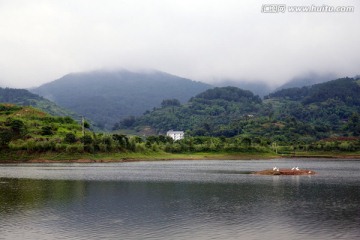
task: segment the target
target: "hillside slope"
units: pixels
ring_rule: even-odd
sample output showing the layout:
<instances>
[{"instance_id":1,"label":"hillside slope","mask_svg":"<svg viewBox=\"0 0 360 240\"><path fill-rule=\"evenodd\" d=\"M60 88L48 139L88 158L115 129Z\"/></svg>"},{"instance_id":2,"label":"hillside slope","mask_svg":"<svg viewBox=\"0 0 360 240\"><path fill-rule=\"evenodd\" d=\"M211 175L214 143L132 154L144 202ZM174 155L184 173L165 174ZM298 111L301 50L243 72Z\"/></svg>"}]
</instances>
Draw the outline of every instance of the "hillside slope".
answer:
<instances>
[{"instance_id":1,"label":"hillside slope","mask_svg":"<svg viewBox=\"0 0 360 240\"><path fill-rule=\"evenodd\" d=\"M55 149L55 145L61 143L62 139L66 137L66 134L71 133L81 137L82 130L81 126L70 117L58 117L52 116L38 109L27 106L26 107L9 104L0 104L0 151L5 150L12 146L17 150L28 150L37 151L41 149L46 151Z\"/></svg>"},{"instance_id":2,"label":"hillside slope","mask_svg":"<svg viewBox=\"0 0 360 240\"><path fill-rule=\"evenodd\" d=\"M61 106L65 107L85 116L95 122L100 128L111 129L114 123L125 117L132 115L137 116L155 107L160 106L162 99L174 98L178 99L183 103L193 96L211 87L210 85L198 82L157 71L147 72L132 72L123 70L115 72L98 71L83 73L69 74L59 79L31 90L36 93L55 102Z\"/></svg>"},{"instance_id":3,"label":"hillside slope","mask_svg":"<svg viewBox=\"0 0 360 240\"><path fill-rule=\"evenodd\" d=\"M327 82L336 79L336 75L331 73L324 74L320 74L313 72L300 76L297 76L293 78L289 81L278 87L275 91L278 91L284 89L295 88L299 88Z\"/></svg>"},{"instance_id":4,"label":"hillside slope","mask_svg":"<svg viewBox=\"0 0 360 240\"><path fill-rule=\"evenodd\" d=\"M228 137L239 136L259 137L286 144L290 142L310 142L331 137L356 137L360 135L360 79L343 78L307 87L285 89L269 95L262 101L250 92L233 87L211 89L199 94L184 105L165 105L136 119L126 119L116 125L117 129L129 128L141 132L150 128L162 134L170 129L187 131L188 135L203 136L221 136Z\"/></svg>"},{"instance_id":5,"label":"hillside slope","mask_svg":"<svg viewBox=\"0 0 360 240\"><path fill-rule=\"evenodd\" d=\"M360 124L359 120L360 106L360 80L352 78L341 78L338 79L306 87L284 89L276 92L265 97L264 103L271 106L271 116L278 120L292 122L293 127L297 128L299 134L305 131L309 132L309 137L314 137L321 138L343 136L360 136Z\"/></svg>"},{"instance_id":6,"label":"hillside slope","mask_svg":"<svg viewBox=\"0 0 360 240\"><path fill-rule=\"evenodd\" d=\"M268 95L266 98L273 98L293 100L297 100L305 104L317 103L326 101L330 99L338 100L347 104L356 106L360 106L360 82L358 79L348 78L342 78L334 80L301 88L296 87L285 89L280 90L274 93Z\"/></svg>"},{"instance_id":7,"label":"hillside slope","mask_svg":"<svg viewBox=\"0 0 360 240\"><path fill-rule=\"evenodd\" d=\"M168 130L172 129L187 130L191 131L195 135L231 136L237 135L239 129L233 126L238 120L248 115L252 115L260 110L262 100L249 91L244 90L234 87L218 87L216 88L207 90L190 99L189 102L180 106L176 105L167 105L149 112L135 120L131 123L130 119L126 119L114 127L119 128L134 128L141 131L143 127L149 126L160 133L164 133Z\"/></svg>"},{"instance_id":8,"label":"hillside slope","mask_svg":"<svg viewBox=\"0 0 360 240\"><path fill-rule=\"evenodd\" d=\"M0 88L0 103L9 103L18 105L23 106L31 106L42 110L51 115L58 116L70 116L77 119L80 118L76 114L66 109L62 108L58 106L54 103L42 97L28 91L29 90L22 89Z\"/></svg>"}]
</instances>

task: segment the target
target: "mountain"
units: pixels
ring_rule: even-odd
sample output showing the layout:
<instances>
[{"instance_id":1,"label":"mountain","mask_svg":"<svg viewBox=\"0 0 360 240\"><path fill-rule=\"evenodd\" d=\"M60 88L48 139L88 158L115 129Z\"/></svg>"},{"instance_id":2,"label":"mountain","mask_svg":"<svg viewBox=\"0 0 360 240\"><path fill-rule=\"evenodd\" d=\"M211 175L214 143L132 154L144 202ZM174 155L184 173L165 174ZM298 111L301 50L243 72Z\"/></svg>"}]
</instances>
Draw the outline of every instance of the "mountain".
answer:
<instances>
[{"instance_id":1,"label":"mountain","mask_svg":"<svg viewBox=\"0 0 360 240\"><path fill-rule=\"evenodd\" d=\"M311 86L312 85L326 82L332 80L336 78L335 74L330 73L326 74L319 74L312 72L309 73L301 76L299 76L295 77L281 86L276 89L275 91L282 90L280 89L285 89L297 87Z\"/></svg>"},{"instance_id":2,"label":"mountain","mask_svg":"<svg viewBox=\"0 0 360 240\"><path fill-rule=\"evenodd\" d=\"M354 78L341 78L335 80L300 88L292 88L280 90L265 97L264 103L268 104L272 106L272 113L275 118L281 121L289 121L293 123L293 127L299 128L299 134L301 134L302 130L309 131L309 136L313 137L322 138L336 136L360 136L360 123L359 119L360 107L360 79ZM298 124L303 125L301 130Z\"/></svg>"},{"instance_id":3,"label":"mountain","mask_svg":"<svg viewBox=\"0 0 360 240\"><path fill-rule=\"evenodd\" d=\"M225 79L218 81L215 85L219 87L232 86L247 90L248 90L261 97L263 97L275 91L280 91L278 90L299 87L310 86L312 85L325 82L332 80L336 78L335 74L330 73L324 74L320 74L313 72L311 72L306 74L292 78L287 82L279 87L273 87L265 82L259 81L233 80L235 79Z\"/></svg>"},{"instance_id":4,"label":"mountain","mask_svg":"<svg viewBox=\"0 0 360 240\"><path fill-rule=\"evenodd\" d=\"M40 96L30 92L28 90L22 89L0 88L0 103L10 103L22 106L31 106L42 110L54 116L70 116L75 118L79 118L76 114L66 109L62 108L58 106L54 103Z\"/></svg>"},{"instance_id":5,"label":"mountain","mask_svg":"<svg viewBox=\"0 0 360 240\"><path fill-rule=\"evenodd\" d=\"M349 136L356 137L360 135L360 79L342 78L331 81L302 88L292 88L280 90L265 97L263 101L251 92L234 87L227 87L210 89L192 98L186 104L164 104L159 108L147 113L140 117L131 119L125 119L117 124L115 128L136 130L142 135L145 129L152 129L156 132L163 133L170 129L186 131L188 135L203 136L218 136L231 137L239 135L243 137L262 138L279 143L285 144L301 142L306 143L330 137Z\"/></svg>"},{"instance_id":6,"label":"mountain","mask_svg":"<svg viewBox=\"0 0 360 240\"><path fill-rule=\"evenodd\" d=\"M160 133L164 133L171 129L188 130L197 135L232 136L238 134L238 129L229 126L235 124L237 120L247 116L253 116L254 113L258 112L262 102L260 97L253 94L252 92L234 87L215 87L217 88L207 90L190 99L187 103L180 106L177 103L172 106L168 104L163 104L163 106L145 114L137 119L125 119L116 125L115 128L129 128L136 129L140 132L149 127Z\"/></svg>"},{"instance_id":7,"label":"mountain","mask_svg":"<svg viewBox=\"0 0 360 240\"><path fill-rule=\"evenodd\" d=\"M266 98L275 98L282 99L295 100L299 101L304 104L318 103L322 103L331 100L338 101L350 106L360 106L360 80L346 77L347 78L343 78L334 80L323 83L305 87L299 88L297 87L285 89L280 90L265 97Z\"/></svg>"},{"instance_id":8,"label":"mountain","mask_svg":"<svg viewBox=\"0 0 360 240\"><path fill-rule=\"evenodd\" d=\"M31 90L33 92L51 100L63 107L70 109L86 117L95 122L98 127L106 129L111 129L113 125L121 119L132 115L138 116L146 111L159 106L162 100L175 98L183 102L185 102L195 95L211 87L210 85L204 83L198 82L157 71L145 72L134 72L124 70L120 71L99 71L69 74L59 79Z\"/></svg>"}]
</instances>

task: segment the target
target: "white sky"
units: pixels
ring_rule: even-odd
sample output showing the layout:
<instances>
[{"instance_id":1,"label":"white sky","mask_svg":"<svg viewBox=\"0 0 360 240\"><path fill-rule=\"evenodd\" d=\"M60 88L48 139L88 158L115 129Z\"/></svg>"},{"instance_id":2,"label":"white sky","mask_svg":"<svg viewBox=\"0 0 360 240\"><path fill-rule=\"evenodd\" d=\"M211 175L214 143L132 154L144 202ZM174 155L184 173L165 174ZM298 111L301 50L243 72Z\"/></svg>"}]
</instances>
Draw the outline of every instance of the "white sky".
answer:
<instances>
[{"instance_id":1,"label":"white sky","mask_svg":"<svg viewBox=\"0 0 360 240\"><path fill-rule=\"evenodd\" d=\"M71 72L124 68L132 70L141 69L155 69L184 77L211 83L221 78L241 79L251 81L261 80L273 85L280 84L296 76L312 72L322 74L333 73L339 76L353 76L360 73L360 1L354 0L323 1L315 0L311 1L237 0L22 0L0 0L0 86L21 87L33 87L56 79ZM262 4L283 3L298 5L306 5L355 6L355 13L261 13Z\"/></svg>"}]
</instances>

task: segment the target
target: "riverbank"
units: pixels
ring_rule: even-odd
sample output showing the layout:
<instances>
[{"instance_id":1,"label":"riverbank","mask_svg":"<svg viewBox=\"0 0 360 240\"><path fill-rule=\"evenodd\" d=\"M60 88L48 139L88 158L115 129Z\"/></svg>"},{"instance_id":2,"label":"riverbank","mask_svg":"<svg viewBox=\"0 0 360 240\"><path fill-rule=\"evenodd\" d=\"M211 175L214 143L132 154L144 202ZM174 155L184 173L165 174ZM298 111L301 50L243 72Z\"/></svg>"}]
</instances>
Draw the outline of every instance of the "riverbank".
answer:
<instances>
[{"instance_id":1,"label":"riverbank","mask_svg":"<svg viewBox=\"0 0 360 240\"><path fill-rule=\"evenodd\" d=\"M322 158L345 159L360 159L360 152L345 153L341 152L334 153L330 152L308 152L293 154L258 153L254 152L245 153L241 152L231 153L215 153L211 152L191 153L173 153L157 152L135 153L97 153L93 154L87 153L56 153L52 152L40 153L34 153L30 154L25 152L10 152L0 155L0 163L85 163L100 162L122 162L145 161L155 161L178 160L250 160L284 158Z\"/></svg>"},{"instance_id":2,"label":"riverbank","mask_svg":"<svg viewBox=\"0 0 360 240\"><path fill-rule=\"evenodd\" d=\"M35 153L31 154L19 153L8 153L0 158L0 163L50 163L54 162L59 163L63 162L66 163L72 162L76 163L107 162L122 162L145 161L155 161L178 160L239 160L262 159L273 159L279 157L279 156L273 153L171 153L159 152L137 153L98 153L94 154L86 153L75 153L71 154L67 153L56 153L48 152L46 153Z\"/></svg>"}]
</instances>

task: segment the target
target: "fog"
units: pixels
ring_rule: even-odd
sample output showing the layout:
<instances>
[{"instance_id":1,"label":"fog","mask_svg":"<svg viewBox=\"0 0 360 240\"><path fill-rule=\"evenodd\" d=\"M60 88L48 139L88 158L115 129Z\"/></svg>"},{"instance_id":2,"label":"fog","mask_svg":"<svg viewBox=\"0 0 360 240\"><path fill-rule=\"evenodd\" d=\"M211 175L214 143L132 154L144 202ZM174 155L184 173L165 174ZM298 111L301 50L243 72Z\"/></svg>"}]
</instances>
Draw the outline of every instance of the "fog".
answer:
<instances>
[{"instance_id":1,"label":"fog","mask_svg":"<svg viewBox=\"0 0 360 240\"><path fill-rule=\"evenodd\" d=\"M354 6L354 12L304 12L262 13L262 6L279 2L264 0L259 1L219 0L108 0L104 1L96 0L31 0L0 0L0 86L21 87L33 87L56 79L71 72L79 72L105 69L112 70L123 68L132 70L154 69L195 80L211 83L216 83L225 79L231 79L235 81L264 82L275 87L292 79L310 73L316 73L320 75L351 76L359 74L360 58L360 1L296 1L297 6L315 5L342 6Z\"/></svg>"}]
</instances>

